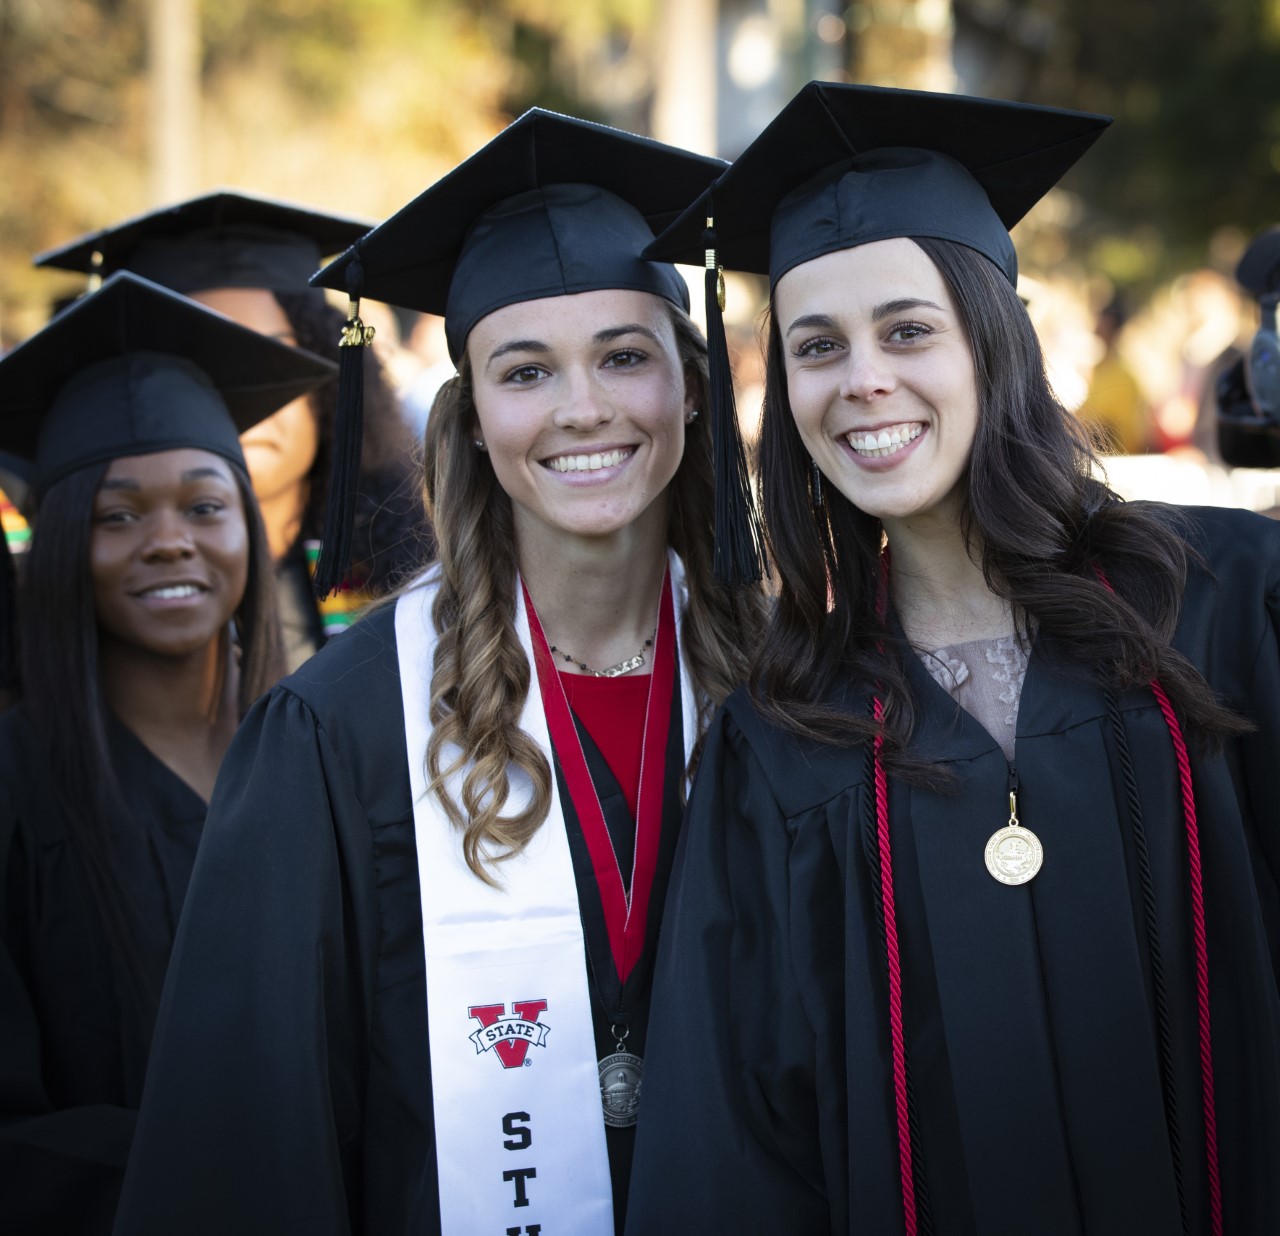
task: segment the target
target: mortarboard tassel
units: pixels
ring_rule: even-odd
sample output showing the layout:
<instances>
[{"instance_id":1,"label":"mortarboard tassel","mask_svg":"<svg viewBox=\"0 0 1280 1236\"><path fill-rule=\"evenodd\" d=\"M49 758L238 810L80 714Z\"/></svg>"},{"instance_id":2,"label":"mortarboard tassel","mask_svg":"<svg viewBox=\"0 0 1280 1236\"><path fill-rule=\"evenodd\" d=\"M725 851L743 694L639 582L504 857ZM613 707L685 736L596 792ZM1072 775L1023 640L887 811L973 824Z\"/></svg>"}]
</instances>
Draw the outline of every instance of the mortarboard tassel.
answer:
<instances>
[{"instance_id":1,"label":"mortarboard tassel","mask_svg":"<svg viewBox=\"0 0 1280 1236\"><path fill-rule=\"evenodd\" d=\"M739 433L729 357L722 315L724 304L723 273L717 262L713 217L708 217L704 240L706 252L705 293L710 376L710 414L713 443L715 496L714 519L715 526L714 573L718 583L735 588L762 579L762 534L751 490L744 448Z\"/></svg>"},{"instance_id":2,"label":"mortarboard tassel","mask_svg":"<svg viewBox=\"0 0 1280 1236\"><path fill-rule=\"evenodd\" d=\"M338 589L345 580L349 566L356 497L362 450L363 424L364 353L374 338L375 328L364 325L359 316L359 302L363 279L362 265L357 255L348 266L346 276L349 304L347 319L340 338L339 385L332 449L330 483L324 523L322 546L314 580L315 593L321 600Z\"/></svg>"}]
</instances>

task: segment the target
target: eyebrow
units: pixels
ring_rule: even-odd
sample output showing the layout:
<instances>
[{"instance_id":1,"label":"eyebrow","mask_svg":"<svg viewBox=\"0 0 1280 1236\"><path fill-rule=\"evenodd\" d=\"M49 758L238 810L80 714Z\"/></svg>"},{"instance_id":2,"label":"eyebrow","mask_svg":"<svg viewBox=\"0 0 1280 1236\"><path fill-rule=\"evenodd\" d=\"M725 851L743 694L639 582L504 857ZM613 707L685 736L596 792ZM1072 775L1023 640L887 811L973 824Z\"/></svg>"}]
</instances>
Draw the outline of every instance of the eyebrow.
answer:
<instances>
[{"instance_id":1,"label":"eyebrow","mask_svg":"<svg viewBox=\"0 0 1280 1236\"><path fill-rule=\"evenodd\" d=\"M941 312L945 312L942 306L923 298L908 297L896 299L880 303L873 308L871 316L873 321L878 322L893 314L918 308L930 308ZM837 325L835 318L826 314L809 314L797 318L789 326L786 333L789 334L798 329L836 329Z\"/></svg>"},{"instance_id":2,"label":"eyebrow","mask_svg":"<svg viewBox=\"0 0 1280 1236\"><path fill-rule=\"evenodd\" d=\"M821 329L835 329L835 319L829 315L823 314L809 314L796 318L787 328L787 335L798 329L816 328Z\"/></svg>"},{"instance_id":3,"label":"eyebrow","mask_svg":"<svg viewBox=\"0 0 1280 1236\"><path fill-rule=\"evenodd\" d=\"M502 357L515 352L528 352L545 355L551 352L552 348L543 341L532 339L511 340L501 345L490 354L486 362L486 369ZM603 329L593 335L594 341L604 343L632 334L640 334L658 344L660 340L654 331L640 323L631 323Z\"/></svg>"},{"instance_id":4,"label":"eyebrow","mask_svg":"<svg viewBox=\"0 0 1280 1236\"><path fill-rule=\"evenodd\" d=\"M180 481L184 484L207 478L213 478L225 481L229 479L223 471L214 467L204 466L185 471L181 474ZM102 480L99 490L108 490L119 491L123 490L136 491L141 488L139 482L132 478L111 478Z\"/></svg>"},{"instance_id":5,"label":"eyebrow","mask_svg":"<svg viewBox=\"0 0 1280 1236\"><path fill-rule=\"evenodd\" d=\"M486 361L486 368L490 367L496 360L515 352L530 352L540 354L546 354L551 351L550 347L542 341L529 339L513 340L501 345L490 354Z\"/></svg>"},{"instance_id":6,"label":"eyebrow","mask_svg":"<svg viewBox=\"0 0 1280 1236\"><path fill-rule=\"evenodd\" d=\"M656 343L660 342L655 332L638 322L600 330L593 337L598 342L608 342L630 334L641 334Z\"/></svg>"},{"instance_id":7,"label":"eyebrow","mask_svg":"<svg viewBox=\"0 0 1280 1236\"><path fill-rule=\"evenodd\" d=\"M230 479L222 469L209 466L204 466L184 471L180 478L183 484L210 477L226 481Z\"/></svg>"},{"instance_id":8,"label":"eyebrow","mask_svg":"<svg viewBox=\"0 0 1280 1236\"><path fill-rule=\"evenodd\" d=\"M893 314L917 308L930 308L940 311L944 311L942 306L923 298L901 298L880 303L872 311L872 321L878 321Z\"/></svg>"}]
</instances>

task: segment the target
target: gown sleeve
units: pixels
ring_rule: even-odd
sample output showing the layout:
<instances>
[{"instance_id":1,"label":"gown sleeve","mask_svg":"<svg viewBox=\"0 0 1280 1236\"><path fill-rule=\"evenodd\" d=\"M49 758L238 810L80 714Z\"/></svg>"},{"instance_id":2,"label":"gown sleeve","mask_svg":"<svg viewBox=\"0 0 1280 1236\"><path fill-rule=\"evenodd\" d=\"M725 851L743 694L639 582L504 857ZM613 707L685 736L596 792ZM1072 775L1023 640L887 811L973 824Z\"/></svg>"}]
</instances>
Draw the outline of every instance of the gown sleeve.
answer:
<instances>
[{"instance_id":1,"label":"gown sleeve","mask_svg":"<svg viewBox=\"0 0 1280 1236\"><path fill-rule=\"evenodd\" d=\"M369 831L347 770L309 707L285 688L278 688L251 710L227 754L210 809L166 980L135 1139L115 1231L132 1236L160 1233L319 1236L350 1232L361 1205L358 1169L370 966L358 944L374 914Z\"/></svg>"},{"instance_id":2,"label":"gown sleeve","mask_svg":"<svg viewBox=\"0 0 1280 1236\"><path fill-rule=\"evenodd\" d=\"M805 1014L790 966L788 827L757 760L731 719L723 713L709 735L692 794L663 927L653 1001L627 1228L629 1236L717 1231L818 1233L829 1230L830 1217L818 1147L815 1034Z\"/></svg>"},{"instance_id":3,"label":"gown sleeve","mask_svg":"<svg viewBox=\"0 0 1280 1236\"><path fill-rule=\"evenodd\" d=\"M32 856L25 854L18 818L8 793L0 789L0 1034L0 1196L3 1200L3 1230L11 1234L59 1232L71 1234L108 1232L137 1115L132 1109L105 1103L59 1108L45 1086L40 1022L21 960L27 951L22 938L27 917L22 908L27 898L27 866Z\"/></svg>"},{"instance_id":4,"label":"gown sleeve","mask_svg":"<svg viewBox=\"0 0 1280 1236\"><path fill-rule=\"evenodd\" d=\"M1248 697L1245 713L1255 728L1241 740L1242 762L1246 801L1245 815L1259 896L1271 941L1280 941L1280 562L1273 562L1266 586L1267 621L1248 679ZM1280 950L1272 957L1280 987Z\"/></svg>"}]
</instances>

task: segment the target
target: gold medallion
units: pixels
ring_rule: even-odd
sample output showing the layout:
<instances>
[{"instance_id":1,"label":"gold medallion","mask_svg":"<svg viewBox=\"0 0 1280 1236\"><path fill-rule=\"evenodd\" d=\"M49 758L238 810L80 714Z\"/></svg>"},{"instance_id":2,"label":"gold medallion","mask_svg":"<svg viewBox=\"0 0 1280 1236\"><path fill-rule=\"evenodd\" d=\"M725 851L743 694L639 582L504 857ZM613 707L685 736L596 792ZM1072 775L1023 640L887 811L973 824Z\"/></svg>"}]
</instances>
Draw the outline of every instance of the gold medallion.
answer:
<instances>
[{"instance_id":1,"label":"gold medallion","mask_svg":"<svg viewBox=\"0 0 1280 1236\"><path fill-rule=\"evenodd\" d=\"M997 881L1009 885L1018 885L1028 882L1038 873L1043 862L1043 848L1038 838L1029 830L1018 825L1011 825L1001 829L992 835L986 846L984 857L988 871Z\"/></svg>"},{"instance_id":2,"label":"gold medallion","mask_svg":"<svg viewBox=\"0 0 1280 1236\"><path fill-rule=\"evenodd\" d=\"M1010 816L1008 825L995 832L987 842L984 853L985 864L992 877L1003 884L1014 886L1024 884L1036 876L1042 866L1044 857L1043 847L1035 834L1019 823L1016 807L1016 793L1010 791Z\"/></svg>"}]
</instances>

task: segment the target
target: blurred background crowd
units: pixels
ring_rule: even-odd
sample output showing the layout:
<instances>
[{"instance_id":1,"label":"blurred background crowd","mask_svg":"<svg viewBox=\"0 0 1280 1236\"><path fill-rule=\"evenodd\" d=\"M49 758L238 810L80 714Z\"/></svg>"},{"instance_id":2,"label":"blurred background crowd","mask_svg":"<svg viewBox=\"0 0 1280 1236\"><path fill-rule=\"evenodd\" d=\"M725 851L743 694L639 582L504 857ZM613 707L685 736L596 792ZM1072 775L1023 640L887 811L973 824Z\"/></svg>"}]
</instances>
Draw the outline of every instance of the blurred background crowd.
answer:
<instances>
[{"instance_id":1,"label":"blurred background crowd","mask_svg":"<svg viewBox=\"0 0 1280 1236\"><path fill-rule=\"evenodd\" d=\"M83 277L32 269L31 255L122 218L223 184L368 219L384 218L534 104L634 130L698 151L733 158L804 81L812 77L985 95L1110 113L1118 120L1094 153L1015 230L1023 296L1041 333L1056 390L1115 453L1107 474L1125 495L1274 507L1278 473L1222 467L1212 423L1212 381L1257 329L1257 307L1231 277L1248 237L1280 216L1280 0L699 0L218 0L0 0L0 351L14 346L44 324L57 300L83 290ZM419 432L436 386L451 372L437 320L371 308L383 361L402 394L407 421ZM747 279L732 279L727 309L747 433L761 396L756 337L764 290ZM0 513L15 548L25 536L19 514L7 505Z\"/></svg>"}]
</instances>

